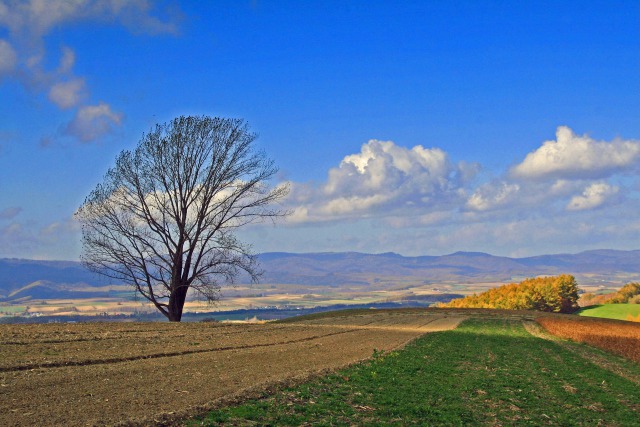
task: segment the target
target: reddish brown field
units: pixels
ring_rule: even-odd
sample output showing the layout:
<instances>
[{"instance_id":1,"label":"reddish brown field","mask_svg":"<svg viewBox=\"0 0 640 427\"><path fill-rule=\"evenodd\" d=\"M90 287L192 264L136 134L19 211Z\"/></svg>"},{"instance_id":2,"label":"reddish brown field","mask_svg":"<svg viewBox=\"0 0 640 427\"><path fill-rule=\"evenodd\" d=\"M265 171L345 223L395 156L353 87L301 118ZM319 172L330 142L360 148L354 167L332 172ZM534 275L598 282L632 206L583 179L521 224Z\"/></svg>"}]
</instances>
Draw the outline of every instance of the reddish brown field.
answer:
<instances>
[{"instance_id":1,"label":"reddish brown field","mask_svg":"<svg viewBox=\"0 0 640 427\"><path fill-rule=\"evenodd\" d=\"M233 325L209 323L115 323L20 325L0 325L0 426L63 426L130 424L157 424L158 419L171 420L217 406L226 399L244 395L251 390L263 390L274 384L307 377L328 369L336 369L371 356L374 350L391 350L399 347L418 336L431 331L450 329L456 326L464 317L443 312L413 311L365 311L360 313L283 324Z\"/></svg>"},{"instance_id":2,"label":"reddish brown field","mask_svg":"<svg viewBox=\"0 0 640 427\"><path fill-rule=\"evenodd\" d=\"M536 318L537 322L553 335L585 343L622 356L640 363L640 325L628 322L611 320L580 318L562 318L554 316Z\"/></svg>"}]
</instances>

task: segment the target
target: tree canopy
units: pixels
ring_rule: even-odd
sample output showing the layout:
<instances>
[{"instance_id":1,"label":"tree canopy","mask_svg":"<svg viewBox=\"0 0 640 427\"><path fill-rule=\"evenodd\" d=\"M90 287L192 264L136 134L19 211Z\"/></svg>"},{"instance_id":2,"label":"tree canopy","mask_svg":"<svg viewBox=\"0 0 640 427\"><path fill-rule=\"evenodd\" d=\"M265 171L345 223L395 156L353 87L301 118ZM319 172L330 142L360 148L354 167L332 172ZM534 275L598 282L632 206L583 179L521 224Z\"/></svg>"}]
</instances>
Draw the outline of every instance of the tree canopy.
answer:
<instances>
[{"instance_id":1,"label":"tree canopy","mask_svg":"<svg viewBox=\"0 0 640 427\"><path fill-rule=\"evenodd\" d=\"M75 215L82 225L83 243L82 260L91 270L131 285L171 321L180 321L187 293L191 288L212 303L218 299L221 286L234 282L240 273L245 272L256 282L261 273L250 246L238 240L235 230L256 221L273 220L287 214L274 204L287 195L287 185L271 187L267 184L277 171L274 162L252 146L256 136L242 119L181 116L166 124L160 124L143 136L133 151L125 150L120 153L100 184L91 192Z\"/></svg>"}]
</instances>

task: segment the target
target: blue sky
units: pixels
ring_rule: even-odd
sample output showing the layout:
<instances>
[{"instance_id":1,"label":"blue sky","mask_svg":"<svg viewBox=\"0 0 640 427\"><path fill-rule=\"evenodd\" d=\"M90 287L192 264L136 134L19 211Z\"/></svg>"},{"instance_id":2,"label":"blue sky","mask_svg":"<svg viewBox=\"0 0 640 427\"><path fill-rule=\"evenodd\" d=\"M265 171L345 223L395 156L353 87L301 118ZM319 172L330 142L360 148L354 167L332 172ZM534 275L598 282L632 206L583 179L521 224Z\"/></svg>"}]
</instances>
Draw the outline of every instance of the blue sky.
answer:
<instances>
[{"instance_id":1,"label":"blue sky","mask_svg":"<svg viewBox=\"0 0 640 427\"><path fill-rule=\"evenodd\" d=\"M402 1L332 2L254 1L176 2L126 1L0 0L0 257L78 259L81 239L72 215L122 150L131 148L156 123L189 114L244 118L260 136L256 143L280 166L279 182L289 181L292 191L285 204L294 213L278 226L260 225L243 230L242 237L258 251L329 251L396 252L407 255L438 254L467 250L514 256L577 251L596 248L635 249L640 247L640 63L640 3L636 1Z\"/></svg>"}]
</instances>

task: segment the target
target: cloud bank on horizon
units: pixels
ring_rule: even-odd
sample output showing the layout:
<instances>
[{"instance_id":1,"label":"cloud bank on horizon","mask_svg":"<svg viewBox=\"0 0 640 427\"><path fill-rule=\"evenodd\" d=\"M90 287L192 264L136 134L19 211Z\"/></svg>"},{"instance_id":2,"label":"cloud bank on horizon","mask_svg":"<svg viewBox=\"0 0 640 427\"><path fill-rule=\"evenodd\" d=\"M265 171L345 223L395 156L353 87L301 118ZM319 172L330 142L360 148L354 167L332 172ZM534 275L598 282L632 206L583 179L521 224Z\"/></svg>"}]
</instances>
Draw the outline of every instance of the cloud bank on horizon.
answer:
<instances>
[{"instance_id":1,"label":"cloud bank on horizon","mask_svg":"<svg viewBox=\"0 0 640 427\"><path fill-rule=\"evenodd\" d=\"M311 184L291 182L292 191L286 203L293 212L286 227L328 227L343 222L355 224L360 221L374 222L381 237L391 229L400 230L401 235L424 237L446 247L463 246L503 241L506 248L519 244L524 248L539 241L561 241L569 238L591 244L638 233L639 225L631 213L637 209L637 181L640 163L640 140L626 140L598 141L587 135L578 135L567 126L559 126L556 132L556 139L547 141L499 176L482 182L482 165L474 162L452 162L446 152L438 148L425 148L419 145L409 149L388 141L372 140L362 146L361 152L345 156L339 165L329 171L325 182ZM415 254L413 240L409 237L395 249L402 253L402 246ZM361 239L369 243L359 248L375 247L379 236L371 235ZM602 227L599 218L619 217L618 223ZM508 253L516 255L530 252L516 250Z\"/></svg>"}]
</instances>

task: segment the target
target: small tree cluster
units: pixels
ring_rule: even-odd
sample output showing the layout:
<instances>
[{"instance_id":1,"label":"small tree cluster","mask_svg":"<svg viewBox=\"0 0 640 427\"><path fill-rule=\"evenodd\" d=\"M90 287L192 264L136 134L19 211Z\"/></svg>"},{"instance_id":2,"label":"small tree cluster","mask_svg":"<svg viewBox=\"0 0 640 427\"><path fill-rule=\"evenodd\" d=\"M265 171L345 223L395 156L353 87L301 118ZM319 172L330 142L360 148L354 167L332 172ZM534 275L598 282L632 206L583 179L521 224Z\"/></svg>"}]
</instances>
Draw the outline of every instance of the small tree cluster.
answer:
<instances>
[{"instance_id":1,"label":"small tree cluster","mask_svg":"<svg viewBox=\"0 0 640 427\"><path fill-rule=\"evenodd\" d=\"M578 309L578 286L573 275L560 275L558 276L528 279L518 284L509 284L498 287L477 295L476 294L463 298L453 300L446 304L439 305L442 307L457 308L486 308L516 310L535 310L549 312L570 313Z\"/></svg>"},{"instance_id":2,"label":"small tree cluster","mask_svg":"<svg viewBox=\"0 0 640 427\"><path fill-rule=\"evenodd\" d=\"M634 282L627 284L616 292L607 294L599 295L588 293L581 296L580 303L583 306L603 304L624 304L628 303L633 304L640 304L640 283Z\"/></svg>"}]
</instances>

